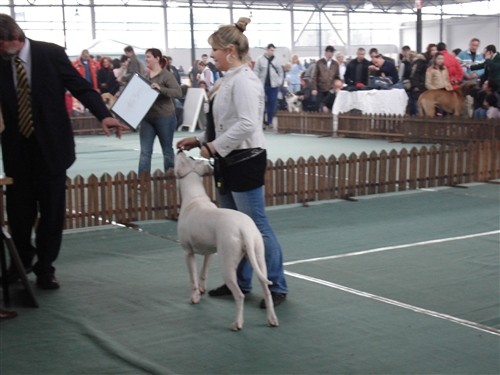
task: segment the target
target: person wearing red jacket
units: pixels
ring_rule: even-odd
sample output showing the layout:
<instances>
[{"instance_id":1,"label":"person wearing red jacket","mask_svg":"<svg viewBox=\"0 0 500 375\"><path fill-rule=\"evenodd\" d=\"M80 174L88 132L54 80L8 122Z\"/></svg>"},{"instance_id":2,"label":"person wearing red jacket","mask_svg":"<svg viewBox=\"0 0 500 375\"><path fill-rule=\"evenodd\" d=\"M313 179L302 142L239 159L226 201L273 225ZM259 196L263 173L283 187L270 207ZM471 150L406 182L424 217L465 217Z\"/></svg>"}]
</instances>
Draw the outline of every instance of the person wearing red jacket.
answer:
<instances>
[{"instance_id":1,"label":"person wearing red jacket","mask_svg":"<svg viewBox=\"0 0 500 375\"><path fill-rule=\"evenodd\" d=\"M96 64L94 60L90 58L89 50L83 50L79 58L72 62L72 64L80 74L83 77L89 82L91 83L93 88L98 92L97 69Z\"/></svg>"},{"instance_id":2,"label":"person wearing red jacket","mask_svg":"<svg viewBox=\"0 0 500 375\"><path fill-rule=\"evenodd\" d=\"M437 44L437 50L443 54L444 58L444 64L448 71L449 76L449 80L454 90L458 88L463 79L464 73L460 62L454 54L448 52L446 48L446 44L442 42Z\"/></svg>"}]
</instances>

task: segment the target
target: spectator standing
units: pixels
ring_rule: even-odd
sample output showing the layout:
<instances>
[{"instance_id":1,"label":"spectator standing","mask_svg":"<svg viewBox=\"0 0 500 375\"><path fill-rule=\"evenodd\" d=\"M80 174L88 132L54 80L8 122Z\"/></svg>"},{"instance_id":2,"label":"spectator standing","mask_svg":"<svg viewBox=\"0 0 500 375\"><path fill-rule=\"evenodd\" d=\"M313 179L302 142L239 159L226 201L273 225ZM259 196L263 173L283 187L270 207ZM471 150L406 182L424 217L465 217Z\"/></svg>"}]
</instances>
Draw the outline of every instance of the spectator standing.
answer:
<instances>
[{"instance_id":1,"label":"spectator standing","mask_svg":"<svg viewBox=\"0 0 500 375\"><path fill-rule=\"evenodd\" d=\"M97 78L99 89L102 95L104 93L109 93L114 96L119 90L119 85L117 81L113 71L113 67L111 61L108 57L102 57L100 63L101 68L97 72Z\"/></svg>"},{"instance_id":2,"label":"spectator standing","mask_svg":"<svg viewBox=\"0 0 500 375\"><path fill-rule=\"evenodd\" d=\"M83 77L90 83L95 90L98 90L97 74L97 70L96 65L94 60L90 58L89 50L84 49L81 54L73 63L73 65L80 74Z\"/></svg>"},{"instance_id":3,"label":"spectator standing","mask_svg":"<svg viewBox=\"0 0 500 375\"><path fill-rule=\"evenodd\" d=\"M477 38L472 38L469 44L469 49L462 51L457 55L462 65L465 69L464 74L464 79L469 80L476 79L476 80L483 76L485 72L484 69L480 69L473 72L470 68L471 65L483 63L484 61L484 55L478 51L480 44L480 40Z\"/></svg>"},{"instance_id":4,"label":"spectator standing","mask_svg":"<svg viewBox=\"0 0 500 375\"><path fill-rule=\"evenodd\" d=\"M173 98L177 122L177 128L182 125L184 117L184 100L185 96L183 92L180 98ZM166 63L165 68L167 70L173 74L182 91L181 78L178 69L172 64L173 60L171 56L165 56L164 59Z\"/></svg>"},{"instance_id":5,"label":"spectator standing","mask_svg":"<svg viewBox=\"0 0 500 375\"><path fill-rule=\"evenodd\" d=\"M155 48L151 48L146 51L145 56L148 72L145 77L150 82L153 89L159 90L160 94L150 109L141 123L139 132L140 138L140 154L138 170L138 174L151 173L151 159L153 150L154 140L158 136L162 150L164 162L164 171L174 167L175 156L173 149L173 137L177 124L177 119L173 99L182 97L182 91L173 74L164 68L166 63L160 50Z\"/></svg>"},{"instance_id":6,"label":"spectator standing","mask_svg":"<svg viewBox=\"0 0 500 375\"><path fill-rule=\"evenodd\" d=\"M456 56L448 52L446 48L446 44L443 42L439 42L437 45L437 50L443 55L444 59L444 64L448 72L449 76L449 81L454 89L458 88L463 79L464 73L460 63Z\"/></svg>"},{"instance_id":7,"label":"spectator standing","mask_svg":"<svg viewBox=\"0 0 500 375\"><path fill-rule=\"evenodd\" d=\"M57 45L26 38L25 33L11 16L0 13L0 105L6 128L1 137L4 168L6 175L11 176L16 183L7 187L7 211L10 230L26 273L33 271L37 277L37 287L44 289L56 289L61 286L56 278L54 265L60 250L65 217L66 172L75 160L75 146L72 129L65 103L65 93L67 89L101 121L105 133L109 136L111 128L115 128L118 138L125 127L113 117L92 85L76 71L63 48ZM11 265L7 275L8 281L15 282L20 278L16 268ZM34 247L32 243L32 231L36 224ZM32 266L36 255L36 263Z\"/></svg>"},{"instance_id":8,"label":"spectator standing","mask_svg":"<svg viewBox=\"0 0 500 375\"><path fill-rule=\"evenodd\" d=\"M429 67L432 61L432 60L437 52L437 45L433 43L429 43L426 48L426 53L425 51L424 55L428 63L428 65Z\"/></svg>"},{"instance_id":9,"label":"spectator standing","mask_svg":"<svg viewBox=\"0 0 500 375\"><path fill-rule=\"evenodd\" d=\"M213 62L209 61L209 58L207 54L203 54L202 56L202 60L211 71L213 76L213 81L215 82L222 76L221 72L219 72Z\"/></svg>"},{"instance_id":10,"label":"spectator standing","mask_svg":"<svg viewBox=\"0 0 500 375\"><path fill-rule=\"evenodd\" d=\"M312 78L314 74L316 64L316 60L312 59L310 59L310 62L306 68L305 72L305 76L309 78L312 82Z\"/></svg>"},{"instance_id":11,"label":"spectator standing","mask_svg":"<svg viewBox=\"0 0 500 375\"><path fill-rule=\"evenodd\" d=\"M300 62L298 54L293 54L291 58L291 65L290 70L287 76L288 78L288 92L294 93L300 90L301 86L301 75L305 70L304 66Z\"/></svg>"},{"instance_id":12,"label":"spectator standing","mask_svg":"<svg viewBox=\"0 0 500 375\"><path fill-rule=\"evenodd\" d=\"M262 83L247 64L249 45L244 32L250 19L241 17L237 23L221 27L208 38L213 50L212 56L218 69L225 72L218 90L211 92L211 102L213 121L208 121L206 130L201 141L193 137L183 139L177 143L177 147L189 150L195 147L201 147L200 156L207 158L214 154L224 159L228 156L240 158L240 163L223 171L225 178L226 190L218 189L220 203L223 208L234 209L244 213L251 217L263 237L268 278L273 284L269 286L274 305L277 306L286 300L288 289L284 273L282 249L266 215L264 196L264 179L266 167L266 155L262 125L264 106L264 92ZM246 257L240 263L237 270L238 284L243 294L251 291L252 270ZM232 295L228 286L224 285L208 292L210 296ZM259 152L253 157L245 158L248 151ZM262 299L259 307L266 308L265 303Z\"/></svg>"},{"instance_id":13,"label":"spectator standing","mask_svg":"<svg viewBox=\"0 0 500 375\"><path fill-rule=\"evenodd\" d=\"M201 81L203 80L207 87L208 92L209 91L213 88L214 82L214 76L212 71L209 67L208 64L203 61L200 60L198 64L198 69L200 72L199 74L199 78L198 87Z\"/></svg>"},{"instance_id":14,"label":"spectator standing","mask_svg":"<svg viewBox=\"0 0 500 375\"><path fill-rule=\"evenodd\" d=\"M445 60L444 56L441 52L437 52L434 57L433 62L426 72L426 76L425 85L428 90L435 90L444 89L448 91L452 91L453 87L450 82L449 78L449 74L444 62Z\"/></svg>"},{"instance_id":15,"label":"spectator standing","mask_svg":"<svg viewBox=\"0 0 500 375\"><path fill-rule=\"evenodd\" d=\"M145 71L143 63L139 60L132 46L127 46L123 49L125 54L128 58L128 61L126 73L121 79L126 83L130 80L135 73L140 75L144 75Z\"/></svg>"},{"instance_id":16,"label":"spectator standing","mask_svg":"<svg viewBox=\"0 0 500 375\"><path fill-rule=\"evenodd\" d=\"M335 58L339 66L339 78L343 83L345 80L346 65L345 62L345 56L342 52L338 52L335 56Z\"/></svg>"},{"instance_id":17,"label":"spectator standing","mask_svg":"<svg viewBox=\"0 0 500 375\"><path fill-rule=\"evenodd\" d=\"M339 79L339 64L332 58L335 51L335 47L329 45L325 48L324 57L316 62L312 78L312 95L316 97L316 102L318 105L318 110L322 111L323 103L330 90L334 89L334 83L335 79Z\"/></svg>"},{"instance_id":18,"label":"spectator standing","mask_svg":"<svg viewBox=\"0 0 500 375\"><path fill-rule=\"evenodd\" d=\"M416 54L416 55L410 66L410 74L409 81L410 79L409 102L409 115L418 115L418 99L422 92L426 91L426 74L428 66L428 62L423 54Z\"/></svg>"},{"instance_id":19,"label":"spectator standing","mask_svg":"<svg viewBox=\"0 0 500 375\"><path fill-rule=\"evenodd\" d=\"M356 58L351 60L346 67L346 71L344 77L345 83L350 87L360 86L364 86L368 85L368 67L372 64L365 57L366 52L364 48L358 48L356 54Z\"/></svg>"},{"instance_id":20,"label":"spectator standing","mask_svg":"<svg viewBox=\"0 0 500 375\"><path fill-rule=\"evenodd\" d=\"M191 87L196 88L198 87L199 73L199 67L198 69L199 60L194 60L190 69L189 68L188 76L191 82Z\"/></svg>"},{"instance_id":21,"label":"spectator standing","mask_svg":"<svg viewBox=\"0 0 500 375\"><path fill-rule=\"evenodd\" d=\"M123 83L122 77L126 74L128 62L129 58L125 55L122 55L118 61L118 63L115 67L115 64L114 67L113 72L119 84L122 85Z\"/></svg>"},{"instance_id":22,"label":"spectator standing","mask_svg":"<svg viewBox=\"0 0 500 375\"><path fill-rule=\"evenodd\" d=\"M401 50L400 57L400 62L398 70L399 77L401 82L402 82L409 79L410 75L410 71L411 61L410 54L411 50L409 46L403 46Z\"/></svg>"},{"instance_id":23,"label":"spectator standing","mask_svg":"<svg viewBox=\"0 0 500 375\"><path fill-rule=\"evenodd\" d=\"M274 116L276 109L278 93L279 89L283 83L284 77L283 69L280 63L275 61L275 55L274 55L276 47L271 43L266 47L266 51L264 54L257 58L254 70L257 75L260 79L264 86L266 106L266 119L263 124L267 126L272 126Z\"/></svg>"},{"instance_id":24,"label":"spectator standing","mask_svg":"<svg viewBox=\"0 0 500 375\"><path fill-rule=\"evenodd\" d=\"M470 67L472 71L479 70L483 68L485 69L485 78L489 81L494 82L497 87L500 87L500 55L497 51L496 46L491 44L485 47L484 54L485 60L484 62Z\"/></svg>"},{"instance_id":25,"label":"spectator standing","mask_svg":"<svg viewBox=\"0 0 500 375\"><path fill-rule=\"evenodd\" d=\"M181 84L181 76L179 71L175 66L173 63L173 58L170 56L166 56L166 61L167 63L165 68L171 72L173 74L177 81L180 86Z\"/></svg>"}]
</instances>

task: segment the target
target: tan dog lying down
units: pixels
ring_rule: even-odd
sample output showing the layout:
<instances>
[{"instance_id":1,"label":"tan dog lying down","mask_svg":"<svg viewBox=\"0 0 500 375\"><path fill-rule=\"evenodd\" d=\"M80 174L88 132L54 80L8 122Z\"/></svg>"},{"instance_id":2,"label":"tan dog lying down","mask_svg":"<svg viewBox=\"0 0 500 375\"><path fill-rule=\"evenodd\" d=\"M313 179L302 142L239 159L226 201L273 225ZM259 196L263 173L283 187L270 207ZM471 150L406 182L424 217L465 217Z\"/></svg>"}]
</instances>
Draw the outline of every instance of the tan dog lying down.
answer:
<instances>
[{"instance_id":1,"label":"tan dog lying down","mask_svg":"<svg viewBox=\"0 0 500 375\"><path fill-rule=\"evenodd\" d=\"M444 89L424 91L419 97L418 102L418 112L420 116L434 117L436 113L436 106L445 112L450 113L457 117L461 116L464 106L464 99L468 92L473 89L475 83L469 82L465 82L457 89L450 91Z\"/></svg>"},{"instance_id":2,"label":"tan dog lying down","mask_svg":"<svg viewBox=\"0 0 500 375\"><path fill-rule=\"evenodd\" d=\"M204 160L195 160L188 157L182 152L178 152L175 161L175 174L179 182L182 199L181 208L178 221L178 234L181 245L186 252L186 259L192 287L191 301L194 305L200 302L201 296L206 290L206 281L210 257L217 251L219 256L224 282L232 292L236 305L236 317L230 328L235 331L242 329L243 325L243 313L244 295L238 286L236 273L238 265L246 254L262 286L267 312L267 323L271 326L278 326L278 320L275 314L274 307L268 285L273 284L267 278L267 270L265 260L263 239L253 220L248 216L236 210L217 208L207 195L202 182L203 175L209 173L211 169ZM194 254L204 255L204 259L199 282Z\"/></svg>"}]
</instances>

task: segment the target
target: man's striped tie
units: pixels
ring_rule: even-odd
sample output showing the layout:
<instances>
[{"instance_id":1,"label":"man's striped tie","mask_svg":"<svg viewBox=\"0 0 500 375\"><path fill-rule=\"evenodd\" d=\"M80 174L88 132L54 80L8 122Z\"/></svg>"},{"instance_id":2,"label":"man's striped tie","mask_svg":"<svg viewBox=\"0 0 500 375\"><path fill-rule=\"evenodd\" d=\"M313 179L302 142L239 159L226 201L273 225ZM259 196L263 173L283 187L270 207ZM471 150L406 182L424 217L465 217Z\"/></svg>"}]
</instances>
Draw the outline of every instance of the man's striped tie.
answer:
<instances>
[{"instance_id":1,"label":"man's striped tie","mask_svg":"<svg viewBox=\"0 0 500 375\"><path fill-rule=\"evenodd\" d=\"M34 130L33 125L31 102L31 92L26 73L25 69L20 58L16 56L15 61L17 77L17 88L18 110L18 124L20 133L28 139Z\"/></svg>"}]
</instances>

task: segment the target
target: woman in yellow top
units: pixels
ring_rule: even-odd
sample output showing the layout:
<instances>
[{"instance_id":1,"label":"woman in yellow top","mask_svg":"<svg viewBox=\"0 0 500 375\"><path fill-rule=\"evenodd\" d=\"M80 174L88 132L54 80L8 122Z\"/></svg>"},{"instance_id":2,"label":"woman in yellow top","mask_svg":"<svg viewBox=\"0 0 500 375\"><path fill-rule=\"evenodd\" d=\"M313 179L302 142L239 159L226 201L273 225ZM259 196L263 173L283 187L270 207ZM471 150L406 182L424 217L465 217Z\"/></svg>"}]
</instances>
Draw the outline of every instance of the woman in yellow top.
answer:
<instances>
[{"instance_id":1,"label":"woman in yellow top","mask_svg":"<svg viewBox=\"0 0 500 375\"><path fill-rule=\"evenodd\" d=\"M425 85L428 90L433 90L444 89L450 91L454 90L449 80L449 76L448 71L444 64L444 57L442 53L437 52L434 57L431 66L427 69L426 74L425 81Z\"/></svg>"}]
</instances>

